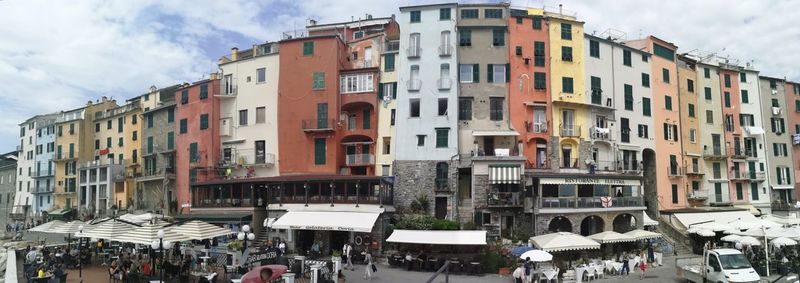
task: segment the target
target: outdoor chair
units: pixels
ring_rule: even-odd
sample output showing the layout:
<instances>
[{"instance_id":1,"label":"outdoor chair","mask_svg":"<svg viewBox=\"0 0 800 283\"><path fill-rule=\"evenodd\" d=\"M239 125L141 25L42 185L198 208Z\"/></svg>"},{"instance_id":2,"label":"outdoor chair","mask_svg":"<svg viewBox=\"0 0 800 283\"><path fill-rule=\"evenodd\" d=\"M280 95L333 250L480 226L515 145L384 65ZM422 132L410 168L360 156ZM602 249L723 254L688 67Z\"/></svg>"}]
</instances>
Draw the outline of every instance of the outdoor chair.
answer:
<instances>
[{"instance_id":1,"label":"outdoor chair","mask_svg":"<svg viewBox=\"0 0 800 283\"><path fill-rule=\"evenodd\" d=\"M595 271L596 277L597 279L604 278L605 265L596 265L595 267Z\"/></svg>"},{"instance_id":2,"label":"outdoor chair","mask_svg":"<svg viewBox=\"0 0 800 283\"><path fill-rule=\"evenodd\" d=\"M595 278L595 268L594 266L590 266L586 268L586 276L588 281L594 280Z\"/></svg>"}]
</instances>

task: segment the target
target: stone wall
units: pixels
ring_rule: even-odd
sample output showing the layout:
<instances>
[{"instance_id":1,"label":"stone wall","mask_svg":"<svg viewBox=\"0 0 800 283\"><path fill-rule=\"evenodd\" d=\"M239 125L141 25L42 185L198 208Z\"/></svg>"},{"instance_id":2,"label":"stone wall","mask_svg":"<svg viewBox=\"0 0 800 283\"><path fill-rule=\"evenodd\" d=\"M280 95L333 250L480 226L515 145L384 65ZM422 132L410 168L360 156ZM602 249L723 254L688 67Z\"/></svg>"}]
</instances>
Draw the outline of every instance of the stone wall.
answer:
<instances>
[{"instance_id":1,"label":"stone wall","mask_svg":"<svg viewBox=\"0 0 800 283\"><path fill-rule=\"evenodd\" d=\"M580 234L582 221L586 218L592 216L600 217L603 222L603 231L614 231L613 222L616 217L623 214L630 214L636 218L636 228L643 228L643 211L612 211L610 212L595 212L579 213L557 214L539 214L535 216L535 228L535 234L538 235L552 233L548 230L551 220L557 217L565 217L572 223L572 232L576 234Z\"/></svg>"},{"instance_id":2,"label":"stone wall","mask_svg":"<svg viewBox=\"0 0 800 283\"><path fill-rule=\"evenodd\" d=\"M436 164L439 161L395 161L393 166L395 179L394 190L394 205L400 211L409 208L411 202L419 196L427 196L429 203L428 214L433 215L434 211L435 201L434 188L435 190Z\"/></svg>"}]
</instances>

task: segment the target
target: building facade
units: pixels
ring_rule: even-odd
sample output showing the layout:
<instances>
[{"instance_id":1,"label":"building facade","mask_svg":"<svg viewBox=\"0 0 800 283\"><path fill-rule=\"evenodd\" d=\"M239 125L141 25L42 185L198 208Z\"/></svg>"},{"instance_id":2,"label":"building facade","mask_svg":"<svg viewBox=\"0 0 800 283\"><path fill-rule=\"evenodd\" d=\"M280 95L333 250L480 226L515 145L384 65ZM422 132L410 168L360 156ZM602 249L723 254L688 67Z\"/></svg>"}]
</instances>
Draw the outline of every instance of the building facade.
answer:
<instances>
[{"instance_id":1,"label":"building facade","mask_svg":"<svg viewBox=\"0 0 800 283\"><path fill-rule=\"evenodd\" d=\"M55 120L56 116L51 116L42 120L37 124L36 131L37 136L34 157L35 166L34 171L34 187L33 191L34 201L34 217L39 220L45 219L46 214L53 205L53 190L55 185L54 178L54 166L53 161L55 150L55 141L56 135Z\"/></svg>"},{"instance_id":2,"label":"building facade","mask_svg":"<svg viewBox=\"0 0 800 283\"><path fill-rule=\"evenodd\" d=\"M785 80L762 76L759 79L763 120L764 125L769 125L764 134L765 142L764 146L767 150L766 174L772 191L773 210L784 211L794 206L795 194L792 190L795 188L794 162L793 158L791 132L790 124L788 120L788 112L793 110L794 105L787 105Z\"/></svg>"},{"instance_id":3,"label":"building facade","mask_svg":"<svg viewBox=\"0 0 800 283\"><path fill-rule=\"evenodd\" d=\"M140 173L136 175L135 184L130 193L133 197L132 208L137 210L158 211L168 215L177 212L178 203L175 196L175 182L176 130L183 130L184 128L176 127L175 112L176 103L188 103L188 92L185 97L181 92L180 100L176 100L176 85L150 92L150 99L156 104L147 106L148 110L143 111L141 116L142 122L139 136L141 140L139 149L142 161ZM206 116L205 124L207 127L209 122ZM200 120L204 120L201 115Z\"/></svg>"},{"instance_id":4,"label":"building facade","mask_svg":"<svg viewBox=\"0 0 800 283\"><path fill-rule=\"evenodd\" d=\"M16 181L17 175L17 164L18 152L11 152L0 154L0 212L4 216L0 218L0 227L6 227L6 225L14 222L14 220L11 216L14 204L14 196L17 190L17 185Z\"/></svg>"},{"instance_id":5,"label":"building facade","mask_svg":"<svg viewBox=\"0 0 800 283\"><path fill-rule=\"evenodd\" d=\"M745 188L749 193L749 204L764 214L772 214L771 202L776 192L770 188L766 178L767 173L765 169L768 150L765 144L762 106L763 100L754 98L764 95L760 92L758 76L759 72L753 69L750 64L738 67L738 78L732 78L738 80L739 94L739 112L736 118L742 129L740 151L743 151L744 161L740 155L739 160L744 168L740 168L740 173L743 177Z\"/></svg>"},{"instance_id":6,"label":"building facade","mask_svg":"<svg viewBox=\"0 0 800 283\"><path fill-rule=\"evenodd\" d=\"M46 115L38 115L31 118L20 124L20 144L18 148L19 155L17 163L17 193L15 194L14 205L12 212L12 218L16 220L25 221L30 221L36 216L34 206L35 199L34 194L36 187L35 181L37 178L36 172L37 160L36 158L40 149L38 141L40 130L49 120L54 120L55 114L48 114Z\"/></svg>"},{"instance_id":7,"label":"building facade","mask_svg":"<svg viewBox=\"0 0 800 283\"><path fill-rule=\"evenodd\" d=\"M800 83L786 81L784 88L785 90L785 96L787 108L787 115L789 127L794 129L792 137L792 151L794 163L794 176L800 176ZM799 199L800 193L800 181L796 178L794 179L795 189L795 199Z\"/></svg>"},{"instance_id":8,"label":"building facade","mask_svg":"<svg viewBox=\"0 0 800 283\"><path fill-rule=\"evenodd\" d=\"M703 98L698 93L697 65L695 60L684 56L678 56L677 61L678 96L680 103L681 118L680 122L681 126L681 137L683 153L685 157L685 163L682 168L686 175L686 181L687 207L698 207L705 206L708 199L708 194L702 185L704 176L707 172L703 160L703 149L702 145L699 141L698 131L701 124L702 112L698 112L699 106L698 100Z\"/></svg>"}]
</instances>

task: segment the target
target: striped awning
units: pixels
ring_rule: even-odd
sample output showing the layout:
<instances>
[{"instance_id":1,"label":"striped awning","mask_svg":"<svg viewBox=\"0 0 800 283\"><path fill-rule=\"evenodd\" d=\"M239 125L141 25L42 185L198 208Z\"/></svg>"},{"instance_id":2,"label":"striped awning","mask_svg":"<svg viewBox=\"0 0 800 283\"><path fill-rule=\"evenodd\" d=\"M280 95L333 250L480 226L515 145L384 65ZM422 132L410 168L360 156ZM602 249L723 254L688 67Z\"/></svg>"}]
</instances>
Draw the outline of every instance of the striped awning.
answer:
<instances>
[{"instance_id":1,"label":"striped awning","mask_svg":"<svg viewBox=\"0 0 800 283\"><path fill-rule=\"evenodd\" d=\"M197 220L192 220L176 226L172 230L175 232L186 236L190 239L195 240L200 240L209 239L222 236L233 234L232 230L223 228L212 224Z\"/></svg>"},{"instance_id":2,"label":"striped awning","mask_svg":"<svg viewBox=\"0 0 800 283\"><path fill-rule=\"evenodd\" d=\"M489 179L491 184L516 184L520 183L521 177L521 171L520 166L489 166L490 174Z\"/></svg>"},{"instance_id":3,"label":"striped awning","mask_svg":"<svg viewBox=\"0 0 800 283\"><path fill-rule=\"evenodd\" d=\"M155 240L159 240L158 233L162 229L164 232L163 240L166 241L177 242L190 240L191 239L184 234L176 232L174 227L165 227L164 223L160 223L155 225L144 225L131 230L124 233L120 233L112 236L111 240L126 243L142 244L146 245L151 243Z\"/></svg>"}]
</instances>

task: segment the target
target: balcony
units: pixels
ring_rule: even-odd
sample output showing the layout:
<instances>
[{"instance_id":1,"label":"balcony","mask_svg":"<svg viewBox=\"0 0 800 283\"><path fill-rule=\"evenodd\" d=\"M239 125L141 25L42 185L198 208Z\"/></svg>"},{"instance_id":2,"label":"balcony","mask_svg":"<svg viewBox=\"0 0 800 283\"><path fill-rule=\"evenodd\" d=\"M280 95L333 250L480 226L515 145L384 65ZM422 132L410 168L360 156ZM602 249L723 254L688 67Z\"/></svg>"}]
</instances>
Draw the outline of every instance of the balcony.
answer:
<instances>
[{"instance_id":1,"label":"balcony","mask_svg":"<svg viewBox=\"0 0 800 283\"><path fill-rule=\"evenodd\" d=\"M435 182L435 186L434 191L437 192L441 192L445 193L450 192L450 189L448 185L448 179L446 178L436 178Z\"/></svg>"},{"instance_id":2,"label":"balcony","mask_svg":"<svg viewBox=\"0 0 800 283\"><path fill-rule=\"evenodd\" d=\"M581 131L581 126L571 125L566 125L560 124L560 136L563 137L580 137Z\"/></svg>"},{"instance_id":3,"label":"balcony","mask_svg":"<svg viewBox=\"0 0 800 283\"><path fill-rule=\"evenodd\" d=\"M743 148L728 147L728 151L730 154L731 158L736 159L746 159L750 152L746 152Z\"/></svg>"},{"instance_id":4,"label":"balcony","mask_svg":"<svg viewBox=\"0 0 800 283\"><path fill-rule=\"evenodd\" d=\"M341 94L341 98L342 108L344 109L361 106L369 105L374 109L378 100L377 96L375 92L369 91L371 92L346 93Z\"/></svg>"},{"instance_id":5,"label":"balcony","mask_svg":"<svg viewBox=\"0 0 800 283\"><path fill-rule=\"evenodd\" d=\"M748 179L750 180L759 181L765 181L766 179L766 173L764 172L750 171L745 171L741 174L744 176Z\"/></svg>"},{"instance_id":6,"label":"balcony","mask_svg":"<svg viewBox=\"0 0 800 283\"><path fill-rule=\"evenodd\" d=\"M304 132L331 132L335 131L336 125L336 119L307 119L302 121L302 128Z\"/></svg>"},{"instance_id":7,"label":"balcony","mask_svg":"<svg viewBox=\"0 0 800 283\"><path fill-rule=\"evenodd\" d=\"M666 168L667 169L667 173L670 178L678 178L684 176L685 176L685 168L680 166L673 165Z\"/></svg>"},{"instance_id":8,"label":"balcony","mask_svg":"<svg viewBox=\"0 0 800 283\"><path fill-rule=\"evenodd\" d=\"M140 174L136 175L136 181L139 182L151 181L158 180L162 180L166 178L171 179L175 178L175 168L147 168ZM120 177L120 175L125 176L122 174L116 174L115 179Z\"/></svg>"},{"instance_id":9,"label":"balcony","mask_svg":"<svg viewBox=\"0 0 800 283\"><path fill-rule=\"evenodd\" d=\"M695 191L690 194L687 194L687 199L690 201L706 201L708 198L708 192L704 190L698 190L700 191Z\"/></svg>"},{"instance_id":10,"label":"balcony","mask_svg":"<svg viewBox=\"0 0 800 283\"><path fill-rule=\"evenodd\" d=\"M375 164L375 156L372 154L347 154L345 157L345 165L348 166L370 166Z\"/></svg>"},{"instance_id":11,"label":"balcony","mask_svg":"<svg viewBox=\"0 0 800 283\"><path fill-rule=\"evenodd\" d=\"M703 170L701 170L699 166L688 166L686 170L686 174L689 175L697 176L701 176L705 174Z\"/></svg>"},{"instance_id":12,"label":"balcony","mask_svg":"<svg viewBox=\"0 0 800 283\"><path fill-rule=\"evenodd\" d=\"M794 210L796 209L793 204L790 204L786 202L780 201L775 201L771 203L771 209L774 211L785 211Z\"/></svg>"},{"instance_id":13,"label":"balcony","mask_svg":"<svg viewBox=\"0 0 800 283\"><path fill-rule=\"evenodd\" d=\"M417 47L408 47L406 50L408 59L409 58L416 58L420 57L421 52L421 48Z\"/></svg>"},{"instance_id":14,"label":"balcony","mask_svg":"<svg viewBox=\"0 0 800 283\"><path fill-rule=\"evenodd\" d=\"M490 207L522 207L524 203L521 197L521 192L492 192L487 194L487 205Z\"/></svg>"},{"instance_id":15,"label":"balcony","mask_svg":"<svg viewBox=\"0 0 800 283\"><path fill-rule=\"evenodd\" d=\"M33 194L51 194L54 192L54 188L52 187L46 188L42 187L44 188L34 188Z\"/></svg>"},{"instance_id":16,"label":"balcony","mask_svg":"<svg viewBox=\"0 0 800 283\"><path fill-rule=\"evenodd\" d=\"M737 170L730 170L729 175L729 179L735 181L744 181L749 180L749 176L745 175L743 171Z\"/></svg>"},{"instance_id":17,"label":"balcony","mask_svg":"<svg viewBox=\"0 0 800 283\"><path fill-rule=\"evenodd\" d=\"M35 172L34 173L33 177L36 178L54 177L54 170L39 170Z\"/></svg>"},{"instance_id":18,"label":"balcony","mask_svg":"<svg viewBox=\"0 0 800 283\"><path fill-rule=\"evenodd\" d=\"M602 197L597 197L541 197L539 200L538 205L540 209L554 208L569 209L609 208L618 207L641 207L644 205L641 197L634 196L624 197L607 197L611 200L604 202Z\"/></svg>"},{"instance_id":19,"label":"balcony","mask_svg":"<svg viewBox=\"0 0 800 283\"><path fill-rule=\"evenodd\" d=\"M437 80L437 85L439 90L448 90L450 89L452 84L452 80L449 78L441 78Z\"/></svg>"},{"instance_id":20,"label":"balcony","mask_svg":"<svg viewBox=\"0 0 800 283\"><path fill-rule=\"evenodd\" d=\"M389 41L381 44L381 53L392 53L399 52L400 41Z\"/></svg>"},{"instance_id":21,"label":"balcony","mask_svg":"<svg viewBox=\"0 0 800 283\"><path fill-rule=\"evenodd\" d=\"M560 161L560 168L565 169L579 169L580 165L578 158L570 158L564 159L566 158L561 158Z\"/></svg>"},{"instance_id":22,"label":"balcony","mask_svg":"<svg viewBox=\"0 0 800 283\"><path fill-rule=\"evenodd\" d=\"M593 89L591 90L591 94L590 96L591 100L589 105L592 106L602 108L612 108L614 107L612 98L614 98L610 95L604 95L602 90L597 89Z\"/></svg>"},{"instance_id":23,"label":"balcony","mask_svg":"<svg viewBox=\"0 0 800 283\"><path fill-rule=\"evenodd\" d=\"M593 127L590 129L591 139L595 140L606 141L612 141L613 139L613 134L611 129L609 128L605 128Z\"/></svg>"},{"instance_id":24,"label":"balcony","mask_svg":"<svg viewBox=\"0 0 800 283\"><path fill-rule=\"evenodd\" d=\"M213 97L228 98L235 98L238 92L238 86L235 84L229 84L223 83L221 84L220 85L220 91L212 96L215 96Z\"/></svg>"},{"instance_id":25,"label":"balcony","mask_svg":"<svg viewBox=\"0 0 800 283\"><path fill-rule=\"evenodd\" d=\"M727 157L722 147L718 146L715 146L711 148L704 148L703 152L703 156L705 159L716 160L723 160L727 158Z\"/></svg>"},{"instance_id":26,"label":"balcony","mask_svg":"<svg viewBox=\"0 0 800 283\"><path fill-rule=\"evenodd\" d=\"M407 83L407 87L408 91L419 91L421 87L421 81L417 79L410 79L405 83Z\"/></svg>"},{"instance_id":27,"label":"balcony","mask_svg":"<svg viewBox=\"0 0 800 283\"><path fill-rule=\"evenodd\" d=\"M368 204L393 205L393 186L385 181L380 177L371 177L363 176L363 178L342 180L334 176L332 180L304 181L278 181L263 183L263 189L249 186L205 186L199 185L191 187L192 208L227 208L259 206L263 208L265 204L279 205L284 204ZM263 195L263 202L259 205L259 200Z\"/></svg>"},{"instance_id":28,"label":"balcony","mask_svg":"<svg viewBox=\"0 0 800 283\"><path fill-rule=\"evenodd\" d=\"M79 154L77 154L79 153L74 151L72 152L60 152L55 154L54 158L54 162L72 161L77 159Z\"/></svg>"},{"instance_id":29,"label":"balcony","mask_svg":"<svg viewBox=\"0 0 800 283\"><path fill-rule=\"evenodd\" d=\"M274 166L276 159L275 154L261 151L257 151L254 149L238 149L232 148L227 153L223 149L222 158L222 162L225 167L232 166L262 166L270 168Z\"/></svg>"},{"instance_id":30,"label":"balcony","mask_svg":"<svg viewBox=\"0 0 800 283\"><path fill-rule=\"evenodd\" d=\"M441 45L438 47L439 55L439 56L444 57L451 56L452 54L453 47L451 45L447 44L445 45Z\"/></svg>"},{"instance_id":31,"label":"balcony","mask_svg":"<svg viewBox=\"0 0 800 283\"><path fill-rule=\"evenodd\" d=\"M351 63L351 67L352 69L373 68L377 68L378 66L377 62L370 59L371 60L365 59L362 59L358 60L352 60Z\"/></svg>"},{"instance_id":32,"label":"balcony","mask_svg":"<svg viewBox=\"0 0 800 283\"><path fill-rule=\"evenodd\" d=\"M548 132L548 129L549 121L541 121L533 122L525 121L525 127L527 132L532 133L542 134Z\"/></svg>"}]
</instances>

